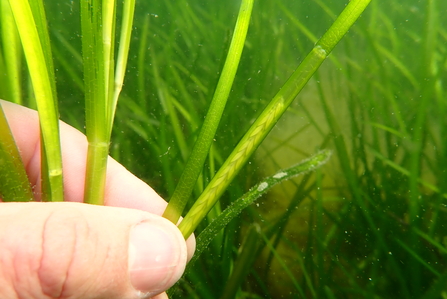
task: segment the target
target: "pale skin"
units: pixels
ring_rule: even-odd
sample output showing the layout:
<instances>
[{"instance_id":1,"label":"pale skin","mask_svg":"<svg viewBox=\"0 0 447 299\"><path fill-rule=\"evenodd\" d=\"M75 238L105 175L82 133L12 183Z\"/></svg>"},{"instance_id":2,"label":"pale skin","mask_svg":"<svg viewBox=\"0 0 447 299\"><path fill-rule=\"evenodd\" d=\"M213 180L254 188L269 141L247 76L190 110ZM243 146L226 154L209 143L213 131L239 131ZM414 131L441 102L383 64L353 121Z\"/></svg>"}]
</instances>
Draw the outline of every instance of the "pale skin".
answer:
<instances>
[{"instance_id":1,"label":"pale skin","mask_svg":"<svg viewBox=\"0 0 447 299\"><path fill-rule=\"evenodd\" d=\"M194 236L185 242L179 230L171 223L161 216L167 204L152 188L129 172L115 160L109 157L104 207L82 204L84 187L87 140L83 134L61 121L60 130L64 172L65 203L0 203L0 286L0 298L168 298L164 292L180 278L187 262L194 252L195 244ZM40 200L40 152L38 116L35 111L8 102L0 101L4 110L20 152L37 200Z\"/></svg>"}]
</instances>

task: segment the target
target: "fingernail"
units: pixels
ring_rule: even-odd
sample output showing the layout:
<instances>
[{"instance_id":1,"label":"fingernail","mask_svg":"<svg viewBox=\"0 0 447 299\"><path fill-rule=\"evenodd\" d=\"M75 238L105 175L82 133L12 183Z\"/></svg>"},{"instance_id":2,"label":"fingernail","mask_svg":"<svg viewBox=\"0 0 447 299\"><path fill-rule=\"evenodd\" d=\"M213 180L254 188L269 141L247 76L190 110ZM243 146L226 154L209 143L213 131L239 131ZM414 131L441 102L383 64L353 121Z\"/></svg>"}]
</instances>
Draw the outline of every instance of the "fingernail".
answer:
<instances>
[{"instance_id":1,"label":"fingernail","mask_svg":"<svg viewBox=\"0 0 447 299\"><path fill-rule=\"evenodd\" d=\"M130 280L134 288L139 291L145 293L156 294L166 289L179 279L184 269L183 263L178 270L182 258L180 244L178 236L169 232L169 229L164 229L163 225L152 223L149 221L140 223L132 228L130 233L129 248L129 268Z\"/></svg>"}]
</instances>

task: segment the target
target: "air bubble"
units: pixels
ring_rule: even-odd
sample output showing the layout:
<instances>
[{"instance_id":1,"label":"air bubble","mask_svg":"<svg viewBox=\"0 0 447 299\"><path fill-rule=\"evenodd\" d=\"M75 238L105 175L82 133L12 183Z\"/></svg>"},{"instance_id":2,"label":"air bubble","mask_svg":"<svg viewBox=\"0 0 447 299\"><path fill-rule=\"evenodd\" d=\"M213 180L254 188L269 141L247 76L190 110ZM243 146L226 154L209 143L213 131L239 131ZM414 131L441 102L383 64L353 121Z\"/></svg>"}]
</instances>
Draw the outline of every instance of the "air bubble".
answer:
<instances>
[{"instance_id":1,"label":"air bubble","mask_svg":"<svg viewBox=\"0 0 447 299\"><path fill-rule=\"evenodd\" d=\"M287 175L287 173L285 172L280 172L276 174L273 176L273 178L278 179L279 179Z\"/></svg>"},{"instance_id":2,"label":"air bubble","mask_svg":"<svg viewBox=\"0 0 447 299\"><path fill-rule=\"evenodd\" d=\"M325 49L324 49L319 45L317 45L314 49L317 54L318 55L323 58L326 58L327 57L327 53Z\"/></svg>"},{"instance_id":3,"label":"air bubble","mask_svg":"<svg viewBox=\"0 0 447 299\"><path fill-rule=\"evenodd\" d=\"M261 183L260 183L257 189L258 192L262 192L264 190L268 187L268 183L267 182L263 182Z\"/></svg>"}]
</instances>

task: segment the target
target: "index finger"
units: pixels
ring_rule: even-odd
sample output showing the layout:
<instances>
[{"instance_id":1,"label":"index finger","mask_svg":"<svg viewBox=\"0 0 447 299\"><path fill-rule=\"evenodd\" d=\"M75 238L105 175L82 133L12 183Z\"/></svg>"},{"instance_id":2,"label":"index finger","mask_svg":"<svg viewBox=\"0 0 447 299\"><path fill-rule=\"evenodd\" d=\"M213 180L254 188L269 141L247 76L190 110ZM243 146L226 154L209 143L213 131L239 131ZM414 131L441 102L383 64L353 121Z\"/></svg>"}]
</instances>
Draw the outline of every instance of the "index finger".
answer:
<instances>
[{"instance_id":1,"label":"index finger","mask_svg":"<svg viewBox=\"0 0 447 299\"><path fill-rule=\"evenodd\" d=\"M147 211L158 215L162 214L167 204L152 188L132 174L110 156L108 162L105 195L105 205L138 209ZM19 150L37 200L41 199L40 171L41 167L40 150L40 137L38 116L37 111L5 101L0 101ZM60 130L64 183L64 195L66 201L79 202L83 201L85 174L88 142L85 136L76 129L61 121Z\"/></svg>"}]
</instances>

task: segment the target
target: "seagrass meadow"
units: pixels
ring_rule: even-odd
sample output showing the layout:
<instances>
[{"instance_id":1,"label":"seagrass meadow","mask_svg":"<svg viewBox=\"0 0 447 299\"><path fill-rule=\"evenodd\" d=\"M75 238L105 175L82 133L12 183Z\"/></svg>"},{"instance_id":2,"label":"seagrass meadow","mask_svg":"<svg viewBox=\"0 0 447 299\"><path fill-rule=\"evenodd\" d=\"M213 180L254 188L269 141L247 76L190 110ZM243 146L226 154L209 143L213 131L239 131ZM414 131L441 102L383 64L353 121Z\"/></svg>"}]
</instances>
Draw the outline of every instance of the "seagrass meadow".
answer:
<instances>
[{"instance_id":1,"label":"seagrass meadow","mask_svg":"<svg viewBox=\"0 0 447 299\"><path fill-rule=\"evenodd\" d=\"M447 298L447 17L447 0L372 0L355 23L328 56L251 157L247 161L195 232L197 236L232 203L251 190L262 190L289 171L281 172L319 152L327 163L313 171L281 182L246 208L223 228L208 232L208 247L199 250L200 256L188 267L185 276L168 292L174 298ZM110 154L169 201L176 189L203 124L228 54L241 1L181 0L171 1L137 0L123 88L118 102L111 139ZM190 198L198 198L250 127L309 53L319 47L318 42L351 0L255 0L239 65L220 123ZM43 0L53 58L60 119L85 132L85 95L80 1ZM19 59L20 97L14 97L7 71L9 41L3 30L0 52L0 98L36 108L34 95L24 58ZM121 27L122 3L118 0L116 31ZM6 9L2 5L0 18ZM186 211L193 205L188 201Z\"/></svg>"}]
</instances>

